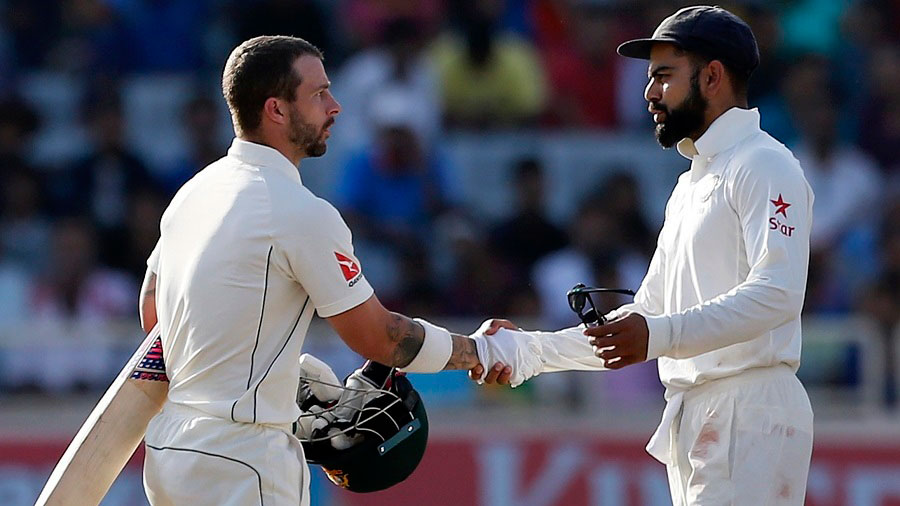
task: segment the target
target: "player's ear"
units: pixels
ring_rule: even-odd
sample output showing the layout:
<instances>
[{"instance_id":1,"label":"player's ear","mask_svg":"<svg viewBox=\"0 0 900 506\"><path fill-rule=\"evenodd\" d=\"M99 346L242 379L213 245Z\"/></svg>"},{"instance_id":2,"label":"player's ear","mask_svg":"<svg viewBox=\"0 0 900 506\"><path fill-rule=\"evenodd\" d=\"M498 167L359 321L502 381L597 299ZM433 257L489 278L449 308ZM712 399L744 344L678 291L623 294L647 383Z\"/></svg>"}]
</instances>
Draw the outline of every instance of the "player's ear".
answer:
<instances>
[{"instance_id":1,"label":"player's ear","mask_svg":"<svg viewBox=\"0 0 900 506\"><path fill-rule=\"evenodd\" d=\"M706 96L714 96L720 93L723 87L727 86L727 77L725 68L721 61L717 60L712 60L701 68L700 76L700 81L701 89L705 91Z\"/></svg>"},{"instance_id":2,"label":"player's ear","mask_svg":"<svg viewBox=\"0 0 900 506\"><path fill-rule=\"evenodd\" d=\"M274 123L281 125L288 123L289 119L288 105L284 100L274 97L268 97L264 103L262 113L263 117L268 119Z\"/></svg>"}]
</instances>

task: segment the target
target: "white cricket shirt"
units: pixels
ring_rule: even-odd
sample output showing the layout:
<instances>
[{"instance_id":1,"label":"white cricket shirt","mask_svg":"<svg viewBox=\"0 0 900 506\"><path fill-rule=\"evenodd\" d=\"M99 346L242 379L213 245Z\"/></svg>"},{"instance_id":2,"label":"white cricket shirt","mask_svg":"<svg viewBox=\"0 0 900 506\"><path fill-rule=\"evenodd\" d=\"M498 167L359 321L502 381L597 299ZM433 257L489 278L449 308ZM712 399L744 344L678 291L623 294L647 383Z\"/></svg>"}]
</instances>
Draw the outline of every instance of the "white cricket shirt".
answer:
<instances>
[{"instance_id":1,"label":"white cricket shirt","mask_svg":"<svg viewBox=\"0 0 900 506\"><path fill-rule=\"evenodd\" d=\"M611 318L630 310L645 315L649 330L648 359L658 358L659 376L666 388L667 407L660 425L647 450L664 463L668 461L668 429L679 410L684 391L707 381L735 375L745 370L785 364L796 371L800 364L801 338L800 315L804 299L807 275L813 195L799 164L788 149L759 128L759 111L732 108L717 118L696 142L684 138L677 146L680 153L691 161L691 169L681 175L667 204L664 222L650 266L633 302L610 313ZM544 351L544 371L574 369L603 370L603 361L595 357L580 326L551 333L539 331Z\"/></svg>"},{"instance_id":2,"label":"white cricket shirt","mask_svg":"<svg viewBox=\"0 0 900 506\"><path fill-rule=\"evenodd\" d=\"M374 295L353 252L350 231L336 209L303 186L297 167L275 149L235 138L227 155L199 172L178 191L162 217L160 239L147 264L158 275L156 301L167 373L170 381L168 402L187 405L218 417L246 423L286 424L295 421L300 413L295 401L299 375L298 356L314 312L325 318L349 310Z\"/></svg>"}]
</instances>

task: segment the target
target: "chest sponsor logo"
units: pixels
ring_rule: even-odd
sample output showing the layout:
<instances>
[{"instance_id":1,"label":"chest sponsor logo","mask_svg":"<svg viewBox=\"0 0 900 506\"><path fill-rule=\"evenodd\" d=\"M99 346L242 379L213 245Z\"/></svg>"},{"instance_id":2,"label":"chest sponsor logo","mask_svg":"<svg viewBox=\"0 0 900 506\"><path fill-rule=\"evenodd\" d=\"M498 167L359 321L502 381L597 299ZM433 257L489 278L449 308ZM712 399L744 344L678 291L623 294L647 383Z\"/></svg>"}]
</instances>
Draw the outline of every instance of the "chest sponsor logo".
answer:
<instances>
[{"instance_id":1,"label":"chest sponsor logo","mask_svg":"<svg viewBox=\"0 0 900 506\"><path fill-rule=\"evenodd\" d=\"M777 230L784 236L791 237L795 227L782 222L778 217L780 213L786 220L787 218L786 210L792 205L784 200L782 194L778 193L778 198L770 201L775 208L774 215L769 218L769 230Z\"/></svg>"},{"instance_id":2,"label":"chest sponsor logo","mask_svg":"<svg viewBox=\"0 0 900 506\"><path fill-rule=\"evenodd\" d=\"M356 261L347 256L337 252L334 252L337 262L346 281L348 281L350 287L354 286L358 281L361 276L361 270Z\"/></svg>"}]
</instances>

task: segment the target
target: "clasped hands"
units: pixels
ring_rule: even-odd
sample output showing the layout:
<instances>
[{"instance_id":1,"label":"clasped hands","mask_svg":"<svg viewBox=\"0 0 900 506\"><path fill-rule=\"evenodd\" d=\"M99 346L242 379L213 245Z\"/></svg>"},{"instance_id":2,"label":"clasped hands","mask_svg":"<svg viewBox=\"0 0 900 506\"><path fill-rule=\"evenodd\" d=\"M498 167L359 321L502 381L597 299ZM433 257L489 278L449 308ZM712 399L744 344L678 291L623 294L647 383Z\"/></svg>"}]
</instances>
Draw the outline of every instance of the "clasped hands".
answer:
<instances>
[{"instance_id":1,"label":"clasped hands","mask_svg":"<svg viewBox=\"0 0 900 506\"><path fill-rule=\"evenodd\" d=\"M542 368L540 339L531 333L523 332L512 321L501 319L491 319L485 321L471 337L477 341L479 358L481 363L469 371L469 376L473 381L518 386L526 380L540 373ZM648 353L649 332L645 318L637 313L627 313L600 326L583 328L583 333L588 343L592 346L594 355L604 361L603 366L608 369L618 369L645 361ZM486 372L484 364L493 364ZM504 329L510 330L514 332L499 332Z\"/></svg>"}]
</instances>

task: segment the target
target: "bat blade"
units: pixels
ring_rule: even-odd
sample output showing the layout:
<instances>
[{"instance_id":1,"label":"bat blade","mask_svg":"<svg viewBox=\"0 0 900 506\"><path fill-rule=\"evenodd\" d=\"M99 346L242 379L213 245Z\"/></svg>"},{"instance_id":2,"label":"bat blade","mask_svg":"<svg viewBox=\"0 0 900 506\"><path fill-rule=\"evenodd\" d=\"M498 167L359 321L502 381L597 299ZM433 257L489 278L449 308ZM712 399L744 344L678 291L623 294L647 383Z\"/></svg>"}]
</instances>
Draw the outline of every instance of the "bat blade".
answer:
<instances>
[{"instance_id":1,"label":"bat blade","mask_svg":"<svg viewBox=\"0 0 900 506\"><path fill-rule=\"evenodd\" d=\"M159 337L158 327L154 327L116 378L90 414L55 467L36 502L36 506L95 506L99 504L143 438L150 419L160 411L167 395L168 385L164 372L157 372L162 365L162 356L157 341ZM152 365L159 355L158 365L146 370L148 357Z\"/></svg>"}]
</instances>

